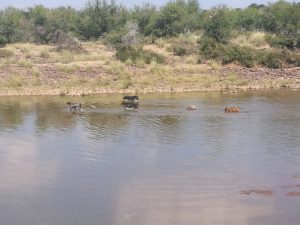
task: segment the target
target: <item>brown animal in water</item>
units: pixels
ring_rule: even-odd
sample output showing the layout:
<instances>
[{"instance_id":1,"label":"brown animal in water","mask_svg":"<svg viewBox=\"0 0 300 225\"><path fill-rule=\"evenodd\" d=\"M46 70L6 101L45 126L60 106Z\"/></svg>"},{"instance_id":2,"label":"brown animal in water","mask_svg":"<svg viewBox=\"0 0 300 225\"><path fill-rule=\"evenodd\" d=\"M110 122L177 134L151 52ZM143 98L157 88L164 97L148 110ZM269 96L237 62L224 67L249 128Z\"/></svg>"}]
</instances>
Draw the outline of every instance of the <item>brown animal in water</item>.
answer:
<instances>
[{"instance_id":1,"label":"brown animal in water","mask_svg":"<svg viewBox=\"0 0 300 225\"><path fill-rule=\"evenodd\" d=\"M225 112L240 112L240 108L238 107L225 107Z\"/></svg>"},{"instance_id":2,"label":"brown animal in water","mask_svg":"<svg viewBox=\"0 0 300 225\"><path fill-rule=\"evenodd\" d=\"M194 105L189 105L189 106L185 108L188 110L196 110L198 108Z\"/></svg>"}]
</instances>

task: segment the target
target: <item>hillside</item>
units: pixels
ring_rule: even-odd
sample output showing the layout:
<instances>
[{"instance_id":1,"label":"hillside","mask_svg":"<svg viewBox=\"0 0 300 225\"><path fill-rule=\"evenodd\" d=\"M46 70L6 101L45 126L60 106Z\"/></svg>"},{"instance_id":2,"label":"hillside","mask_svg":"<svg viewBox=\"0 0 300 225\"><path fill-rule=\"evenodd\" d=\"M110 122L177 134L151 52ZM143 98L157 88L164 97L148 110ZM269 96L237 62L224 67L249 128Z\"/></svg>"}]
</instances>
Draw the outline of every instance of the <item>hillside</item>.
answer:
<instances>
[{"instance_id":1,"label":"hillside","mask_svg":"<svg viewBox=\"0 0 300 225\"><path fill-rule=\"evenodd\" d=\"M300 88L300 67L270 69L257 66L249 68L234 63L223 65L216 60L207 60L200 62L197 50L197 38L193 35L185 35L177 38L159 39L153 44L144 44L143 49L164 56L164 62L160 64L153 60L149 63L140 59L135 62L129 59L123 62L116 59L116 50L100 42L82 42L83 47L88 52L84 53L74 53L66 51L56 51L56 47L52 45L18 44L10 44L0 50L0 87L0 95L85 95L95 93L129 93L202 91L215 91L226 90L233 91L250 89L287 87L294 88ZM241 45L249 45L255 48L269 48L265 42L258 43L252 40L245 40L242 36L231 40ZM176 46L183 40L188 42L190 50L178 57L172 46Z\"/></svg>"}]
</instances>

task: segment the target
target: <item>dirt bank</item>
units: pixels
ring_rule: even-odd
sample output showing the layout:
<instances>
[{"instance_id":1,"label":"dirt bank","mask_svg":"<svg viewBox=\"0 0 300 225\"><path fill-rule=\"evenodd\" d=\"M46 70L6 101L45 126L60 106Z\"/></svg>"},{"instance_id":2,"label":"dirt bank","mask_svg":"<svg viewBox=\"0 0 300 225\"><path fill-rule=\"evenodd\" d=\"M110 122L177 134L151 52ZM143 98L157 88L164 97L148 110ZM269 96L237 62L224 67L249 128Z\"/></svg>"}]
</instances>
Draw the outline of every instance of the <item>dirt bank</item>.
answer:
<instances>
[{"instance_id":1,"label":"dirt bank","mask_svg":"<svg viewBox=\"0 0 300 225\"><path fill-rule=\"evenodd\" d=\"M154 62L147 64L140 62L134 65L130 62L122 63L114 58L115 52L100 43L84 43L83 45L88 53L76 54L68 52L56 52L53 46L49 46L25 44L8 45L5 49L9 53L7 57L0 58L0 95L4 96L11 95L83 95L101 93L149 93L201 91L211 91L230 90L234 91L251 89L274 88L287 88L300 89L300 68L273 69L259 68L247 68L235 66L224 66L220 65L215 62L208 62L205 64L197 64L196 56L189 56L186 58L181 58L165 52L167 59L165 64L158 64Z\"/></svg>"}]
</instances>

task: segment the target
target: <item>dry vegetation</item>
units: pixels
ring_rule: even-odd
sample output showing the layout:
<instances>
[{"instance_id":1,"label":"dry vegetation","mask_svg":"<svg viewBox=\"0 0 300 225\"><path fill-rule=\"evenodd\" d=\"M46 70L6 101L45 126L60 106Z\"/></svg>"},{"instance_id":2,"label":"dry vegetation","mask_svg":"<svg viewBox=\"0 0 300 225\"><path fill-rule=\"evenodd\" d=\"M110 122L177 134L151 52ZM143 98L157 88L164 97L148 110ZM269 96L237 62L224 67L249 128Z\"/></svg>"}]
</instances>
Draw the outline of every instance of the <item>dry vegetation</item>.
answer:
<instances>
[{"instance_id":1,"label":"dry vegetation","mask_svg":"<svg viewBox=\"0 0 300 225\"><path fill-rule=\"evenodd\" d=\"M288 87L299 88L300 84L299 78L281 78L271 79L267 77L262 77L258 79L253 79L234 71L228 72L225 67L214 61L207 61L198 65L198 56L191 49L196 49L197 39L195 35L190 35L168 40L158 39L155 44L145 45L144 49L163 55L166 60L162 65L153 61L149 64L139 59L134 65L130 59L124 62L116 60L114 51L100 42L87 42L82 44L88 53L75 54L67 51L57 52L54 46L47 45L17 44L8 45L0 50L0 95L42 95L47 94L52 95L79 95L95 93L127 93L200 91L211 91L228 89L232 90L241 89L268 87ZM262 38L264 34L260 33L255 33L248 36L243 35L236 38L232 41L241 45L250 45L256 48L263 48L268 47ZM171 47L181 43L190 48L191 52L179 56L174 54ZM235 67L233 64L226 67Z\"/></svg>"}]
</instances>

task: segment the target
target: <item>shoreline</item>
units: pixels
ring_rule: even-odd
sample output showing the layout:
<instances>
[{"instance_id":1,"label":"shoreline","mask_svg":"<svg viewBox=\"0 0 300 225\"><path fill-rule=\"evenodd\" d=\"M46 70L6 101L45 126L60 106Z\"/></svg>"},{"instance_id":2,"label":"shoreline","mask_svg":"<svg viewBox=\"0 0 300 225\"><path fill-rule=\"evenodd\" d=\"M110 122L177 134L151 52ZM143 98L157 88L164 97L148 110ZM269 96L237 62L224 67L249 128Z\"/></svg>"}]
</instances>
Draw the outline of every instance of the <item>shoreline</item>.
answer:
<instances>
[{"instance_id":1,"label":"shoreline","mask_svg":"<svg viewBox=\"0 0 300 225\"><path fill-rule=\"evenodd\" d=\"M129 90L113 90L109 91L107 90L88 92L84 92L76 90L72 91L68 93L61 93L60 91L50 90L39 91L31 90L16 90L4 91L0 90L0 97L29 96L59 96L63 97L66 96L81 97L97 95L111 95L130 94L134 95L139 94L171 94L194 93L212 93L217 92L236 93L252 91L254 92L258 91L271 90L277 91L282 90L289 90L296 91L300 90L300 85L295 87L270 87L262 86L250 87L244 88L236 87L221 89L208 88L206 89L184 89L178 90L174 89L156 90L155 89L143 91Z\"/></svg>"},{"instance_id":2,"label":"shoreline","mask_svg":"<svg viewBox=\"0 0 300 225\"><path fill-rule=\"evenodd\" d=\"M206 71L206 74L200 74L194 75L194 80L186 82L181 80L190 75L182 74L172 74L166 77L163 76L159 77L159 82L141 86L138 82L134 85L128 88L107 86L94 86L93 83L97 82L98 77L89 77L84 83L71 86L61 84L56 87L51 87L51 85L12 87L2 87L0 90L0 97L9 96L83 96L103 94L134 94L138 93L143 94L178 93L201 92L220 92L224 91L233 93L240 92L261 90L268 89L272 90L281 89L285 89L300 90L300 67L281 69L255 68L249 68L234 66L230 67L223 67ZM202 82L204 77L206 79L213 79L204 86ZM107 74L108 79L114 80L115 79L112 75ZM132 74L130 79L134 79L134 74ZM175 81L176 85L174 83L175 77L179 81ZM195 79L195 76L199 78L199 80ZM84 76L81 74L77 76ZM69 79L66 77L65 81ZM164 86L160 85L162 82Z\"/></svg>"}]
</instances>

